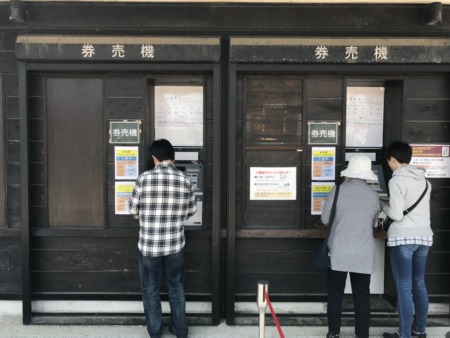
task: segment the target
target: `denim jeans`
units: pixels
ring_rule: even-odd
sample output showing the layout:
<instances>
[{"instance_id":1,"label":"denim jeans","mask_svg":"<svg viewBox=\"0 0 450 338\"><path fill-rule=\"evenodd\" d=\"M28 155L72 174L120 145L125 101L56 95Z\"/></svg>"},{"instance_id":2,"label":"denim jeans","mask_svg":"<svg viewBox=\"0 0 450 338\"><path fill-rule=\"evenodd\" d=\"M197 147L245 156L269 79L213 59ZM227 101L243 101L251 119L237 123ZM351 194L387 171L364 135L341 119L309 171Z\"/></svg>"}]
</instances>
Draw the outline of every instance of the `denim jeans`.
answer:
<instances>
[{"instance_id":1,"label":"denim jeans","mask_svg":"<svg viewBox=\"0 0 450 338\"><path fill-rule=\"evenodd\" d=\"M371 275L351 272L350 277L355 313L355 335L359 338L369 338L370 313L370 281ZM327 287L328 295L327 310L328 326L329 332L336 335L340 333L342 312L342 304L347 276L348 272L336 271L329 269L327 271Z\"/></svg>"},{"instance_id":2,"label":"denim jeans","mask_svg":"<svg viewBox=\"0 0 450 338\"><path fill-rule=\"evenodd\" d=\"M419 333L425 333L429 301L424 278L429 246L410 244L390 247L390 256L393 274L397 289L397 295L398 301L397 308L399 316L399 333L400 337L405 338L411 337L411 329Z\"/></svg>"},{"instance_id":3,"label":"denim jeans","mask_svg":"<svg viewBox=\"0 0 450 338\"><path fill-rule=\"evenodd\" d=\"M163 274L167 286L171 313L171 326L175 335L179 338L187 337L188 329L186 317L184 286L185 278L185 252L183 250L172 255L156 257L147 257L139 253L139 267L143 302L148 332L152 338L160 338L163 330L161 302L160 295L160 288L161 278Z\"/></svg>"}]
</instances>

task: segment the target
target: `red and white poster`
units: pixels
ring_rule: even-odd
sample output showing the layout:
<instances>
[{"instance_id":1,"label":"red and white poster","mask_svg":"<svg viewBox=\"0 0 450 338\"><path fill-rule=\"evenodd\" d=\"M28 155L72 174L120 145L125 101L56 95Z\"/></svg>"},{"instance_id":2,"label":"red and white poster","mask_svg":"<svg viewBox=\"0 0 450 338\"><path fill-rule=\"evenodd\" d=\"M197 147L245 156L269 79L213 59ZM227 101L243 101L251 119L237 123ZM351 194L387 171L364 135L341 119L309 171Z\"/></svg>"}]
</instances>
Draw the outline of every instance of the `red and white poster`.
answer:
<instances>
[{"instance_id":1,"label":"red and white poster","mask_svg":"<svg viewBox=\"0 0 450 338\"><path fill-rule=\"evenodd\" d=\"M414 165L417 167L422 168L426 170L426 177L433 178L450 178L450 158L449 153L450 145L424 145L418 144L416 145L411 145L413 151L413 155L410 164Z\"/></svg>"}]
</instances>

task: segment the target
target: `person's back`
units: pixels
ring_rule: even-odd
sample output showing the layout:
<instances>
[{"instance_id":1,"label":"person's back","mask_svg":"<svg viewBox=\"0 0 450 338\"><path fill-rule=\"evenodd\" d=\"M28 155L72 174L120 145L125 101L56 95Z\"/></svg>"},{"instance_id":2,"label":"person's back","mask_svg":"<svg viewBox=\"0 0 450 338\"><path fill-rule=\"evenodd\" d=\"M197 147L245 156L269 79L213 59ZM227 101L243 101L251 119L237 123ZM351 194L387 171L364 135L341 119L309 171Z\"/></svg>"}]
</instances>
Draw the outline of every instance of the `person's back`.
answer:
<instances>
[{"instance_id":1,"label":"person's back","mask_svg":"<svg viewBox=\"0 0 450 338\"><path fill-rule=\"evenodd\" d=\"M334 270L372 274L375 270L375 247L373 235L373 227L379 213L379 198L377 193L362 180L350 178L341 184L334 223L330 234L329 245L331 255L332 267Z\"/></svg>"},{"instance_id":2,"label":"person's back","mask_svg":"<svg viewBox=\"0 0 450 338\"><path fill-rule=\"evenodd\" d=\"M389 189L390 193L389 204L383 204L383 209L386 214L394 220L388 231L388 238L413 237L432 236L433 234L430 225L430 196L433 185L425 179L425 170L411 165L406 165L395 169L389 184ZM414 204L424 191L427 184L428 188L420 203L407 215L403 215L403 211Z\"/></svg>"},{"instance_id":3,"label":"person's back","mask_svg":"<svg viewBox=\"0 0 450 338\"><path fill-rule=\"evenodd\" d=\"M426 325L429 302L425 282L425 272L428 253L433 241L433 234L430 224L430 202L431 184L425 178L425 170L409 164L412 157L412 147L407 143L396 141L390 144L386 150L386 158L393 175L388 185L390 198L388 203L382 201L382 209L387 216L394 220L389 228L387 236L387 245L389 249L392 270L397 289L399 328L398 332L382 334L384 338L408 338L412 336L421 337L426 337ZM410 212L404 212L407 208Z\"/></svg>"},{"instance_id":4,"label":"person's back","mask_svg":"<svg viewBox=\"0 0 450 338\"><path fill-rule=\"evenodd\" d=\"M169 141L162 139L153 141L150 149L155 168L139 175L132 194L128 204L128 210L134 217L139 218L140 227L138 244L139 252L139 268L144 309L147 325L147 330L152 338L160 338L163 331L162 313L160 295L160 283L163 275L167 286L171 313L171 322L169 328L178 338L187 338L188 330L186 315L184 287L185 277L185 239L183 222L196 213L196 202L192 181L174 166L175 155L173 147Z\"/></svg>"},{"instance_id":5,"label":"person's back","mask_svg":"<svg viewBox=\"0 0 450 338\"><path fill-rule=\"evenodd\" d=\"M192 184L189 178L182 172L175 167L173 163L161 163L153 169L143 173L139 178L137 183L142 190L139 212L140 225L139 242L138 246L142 253L147 256L158 256L171 254L179 251L185 246L184 227L183 222L195 213L194 204L190 202L192 191Z\"/></svg>"},{"instance_id":6,"label":"person's back","mask_svg":"<svg viewBox=\"0 0 450 338\"><path fill-rule=\"evenodd\" d=\"M331 267L327 271L327 284L328 298L327 305L328 331L327 338L335 338L339 337L341 325L342 303L347 276L350 275L355 312L355 335L360 338L368 338L370 321L370 278L375 269L375 248L373 234L373 228L379 213L379 201L377 193L367 185L367 180L376 180L377 176L371 169L371 160L366 155L356 155L350 160L347 168L340 174L347 179L339 188L337 199L336 210L333 223L329 224L332 206L337 188L333 188L325 204L322 214L321 219L324 224L331 228L328 244L330 252Z\"/></svg>"}]
</instances>

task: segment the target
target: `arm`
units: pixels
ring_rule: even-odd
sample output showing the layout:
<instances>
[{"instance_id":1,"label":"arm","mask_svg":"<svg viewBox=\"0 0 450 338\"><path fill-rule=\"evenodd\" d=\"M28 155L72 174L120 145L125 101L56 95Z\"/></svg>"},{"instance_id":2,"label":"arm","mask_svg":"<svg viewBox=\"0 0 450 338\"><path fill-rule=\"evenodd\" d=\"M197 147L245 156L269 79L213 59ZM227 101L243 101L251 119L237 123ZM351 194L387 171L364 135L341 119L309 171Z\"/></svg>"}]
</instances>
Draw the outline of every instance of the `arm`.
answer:
<instances>
[{"instance_id":1,"label":"arm","mask_svg":"<svg viewBox=\"0 0 450 338\"><path fill-rule=\"evenodd\" d=\"M331 211L334 199L336 188L336 186L334 186L330 192L327 199L325 203L325 205L322 211L321 220L323 224L327 226L329 222L331 214Z\"/></svg>"},{"instance_id":2,"label":"arm","mask_svg":"<svg viewBox=\"0 0 450 338\"><path fill-rule=\"evenodd\" d=\"M134 218L138 219L139 217L140 198L142 189L142 184L141 177L139 177L136 181L134 189L132 193L132 195L128 202L128 211Z\"/></svg>"},{"instance_id":3,"label":"arm","mask_svg":"<svg viewBox=\"0 0 450 338\"><path fill-rule=\"evenodd\" d=\"M395 221L399 221L404 217L403 212L405 209L405 202L404 197L402 193L401 187L396 183L393 178L389 183L389 190L390 194L389 203L382 201L381 202L382 209L385 214Z\"/></svg>"},{"instance_id":4,"label":"arm","mask_svg":"<svg viewBox=\"0 0 450 338\"><path fill-rule=\"evenodd\" d=\"M187 219L188 219L194 215L196 213L197 209L196 202L196 198L194 192L193 185L190 179L188 180L189 188L189 195L188 212Z\"/></svg>"}]
</instances>

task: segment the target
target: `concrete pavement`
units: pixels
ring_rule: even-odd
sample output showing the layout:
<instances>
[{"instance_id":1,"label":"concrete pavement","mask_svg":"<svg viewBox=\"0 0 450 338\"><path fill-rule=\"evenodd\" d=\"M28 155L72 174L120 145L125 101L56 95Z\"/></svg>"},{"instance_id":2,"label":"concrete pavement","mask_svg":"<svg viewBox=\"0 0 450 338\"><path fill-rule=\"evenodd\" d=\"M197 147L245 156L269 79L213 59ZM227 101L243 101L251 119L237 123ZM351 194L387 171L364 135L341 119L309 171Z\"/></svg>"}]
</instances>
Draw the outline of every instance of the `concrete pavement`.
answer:
<instances>
[{"instance_id":1,"label":"concrete pavement","mask_svg":"<svg viewBox=\"0 0 450 338\"><path fill-rule=\"evenodd\" d=\"M23 326L21 316L0 316L0 338L30 337L37 338L110 338L148 338L145 326L107 325L109 326L95 325L31 325ZM259 326L229 326L222 322L219 326L190 326L189 338L259 338ZM281 328L286 338L304 338L325 337L328 328L322 326L286 326ZM446 326L428 327L427 338L450 338L450 327ZM375 338L382 337L382 332L394 332L396 328L388 327L372 327L370 330L370 336ZM265 334L265 338L276 338L280 337L275 326L266 326ZM354 327L343 327L341 333L341 337L353 337ZM166 327L162 338L173 338Z\"/></svg>"}]
</instances>

